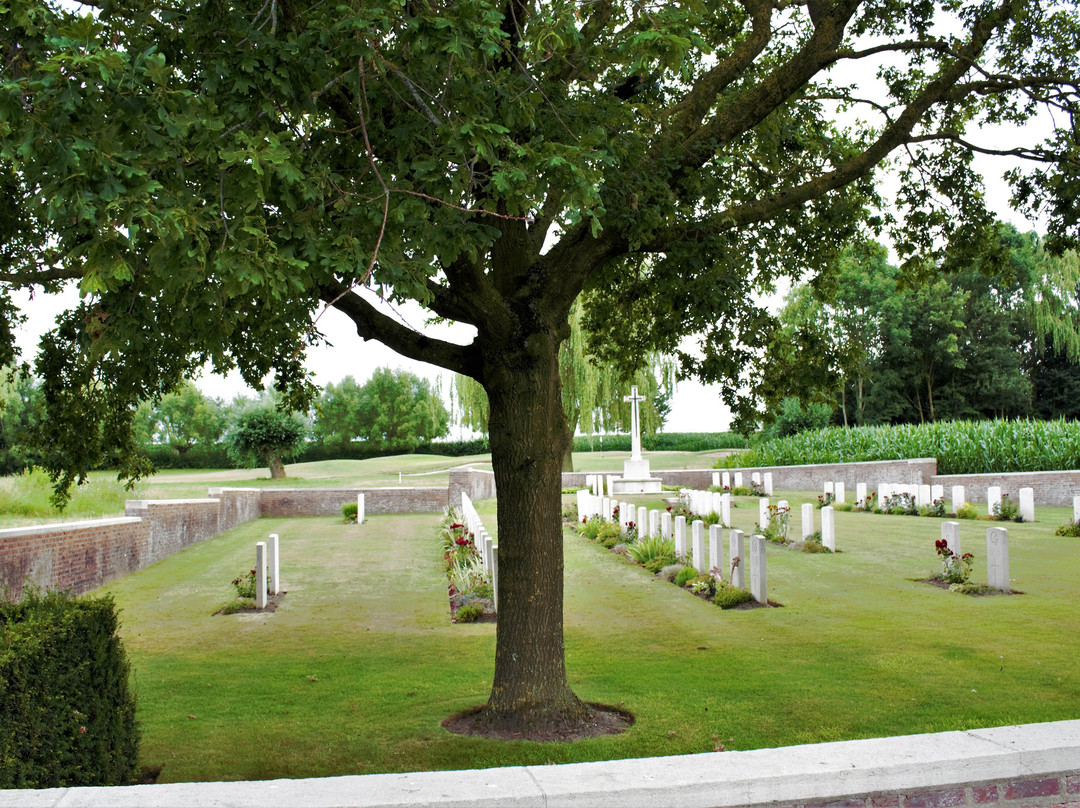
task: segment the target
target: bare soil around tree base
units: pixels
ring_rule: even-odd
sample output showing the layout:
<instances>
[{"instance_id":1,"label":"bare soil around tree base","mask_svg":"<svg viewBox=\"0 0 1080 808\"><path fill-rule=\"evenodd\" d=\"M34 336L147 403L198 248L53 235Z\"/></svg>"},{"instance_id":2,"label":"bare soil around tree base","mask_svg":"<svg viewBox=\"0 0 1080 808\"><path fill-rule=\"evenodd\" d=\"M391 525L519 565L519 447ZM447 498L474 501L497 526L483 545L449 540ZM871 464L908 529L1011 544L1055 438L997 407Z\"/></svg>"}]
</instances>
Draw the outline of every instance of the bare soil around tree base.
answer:
<instances>
[{"instance_id":1,"label":"bare soil around tree base","mask_svg":"<svg viewBox=\"0 0 1080 808\"><path fill-rule=\"evenodd\" d=\"M451 716L442 722L442 726L454 734L510 741L569 742L590 738L619 734L630 728L635 723L635 717L629 712L613 706L587 702L590 709L588 718L581 722L540 726L525 732L489 726L482 722L483 705L471 708Z\"/></svg>"}]
</instances>

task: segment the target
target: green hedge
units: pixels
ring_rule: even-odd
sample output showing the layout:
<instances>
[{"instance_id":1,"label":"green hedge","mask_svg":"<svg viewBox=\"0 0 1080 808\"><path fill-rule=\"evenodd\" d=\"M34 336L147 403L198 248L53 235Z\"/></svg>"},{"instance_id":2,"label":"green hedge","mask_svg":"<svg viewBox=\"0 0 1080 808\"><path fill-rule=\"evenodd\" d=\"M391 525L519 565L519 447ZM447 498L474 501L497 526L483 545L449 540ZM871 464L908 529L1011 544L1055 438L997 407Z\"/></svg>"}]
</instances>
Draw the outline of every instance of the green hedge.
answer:
<instances>
[{"instance_id":1,"label":"green hedge","mask_svg":"<svg viewBox=\"0 0 1080 808\"><path fill-rule=\"evenodd\" d=\"M117 631L119 620L111 597L73 599L64 593L27 590L19 603L0 600L0 789L117 785L130 783L137 773L138 733L135 718L135 698L129 687L129 665Z\"/></svg>"}]
</instances>

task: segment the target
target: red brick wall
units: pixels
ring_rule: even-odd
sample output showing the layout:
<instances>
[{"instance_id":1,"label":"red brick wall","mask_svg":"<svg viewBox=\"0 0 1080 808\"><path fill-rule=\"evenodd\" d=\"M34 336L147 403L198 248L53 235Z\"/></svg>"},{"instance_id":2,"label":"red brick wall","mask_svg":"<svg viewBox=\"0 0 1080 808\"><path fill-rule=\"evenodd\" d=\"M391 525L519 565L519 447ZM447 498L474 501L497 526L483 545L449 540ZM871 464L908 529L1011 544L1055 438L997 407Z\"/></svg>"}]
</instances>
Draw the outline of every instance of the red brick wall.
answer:
<instances>
[{"instance_id":1,"label":"red brick wall","mask_svg":"<svg viewBox=\"0 0 1080 808\"><path fill-rule=\"evenodd\" d=\"M261 515L269 517L320 516L340 516L343 505L356 502L358 494L365 493L365 514L442 512L447 506L447 488L350 488L346 489L262 489Z\"/></svg>"},{"instance_id":2,"label":"red brick wall","mask_svg":"<svg viewBox=\"0 0 1080 808\"><path fill-rule=\"evenodd\" d=\"M493 472L468 468L451 470L449 477L449 491L448 498L449 504L459 509L461 505L461 493L467 494L471 500L490 499L496 497L496 486Z\"/></svg>"},{"instance_id":3,"label":"red brick wall","mask_svg":"<svg viewBox=\"0 0 1080 808\"><path fill-rule=\"evenodd\" d=\"M18 598L27 582L43 587L73 590L78 595L149 564L150 526L144 519L118 518L0 530L0 590L6 590L8 597Z\"/></svg>"}]
</instances>

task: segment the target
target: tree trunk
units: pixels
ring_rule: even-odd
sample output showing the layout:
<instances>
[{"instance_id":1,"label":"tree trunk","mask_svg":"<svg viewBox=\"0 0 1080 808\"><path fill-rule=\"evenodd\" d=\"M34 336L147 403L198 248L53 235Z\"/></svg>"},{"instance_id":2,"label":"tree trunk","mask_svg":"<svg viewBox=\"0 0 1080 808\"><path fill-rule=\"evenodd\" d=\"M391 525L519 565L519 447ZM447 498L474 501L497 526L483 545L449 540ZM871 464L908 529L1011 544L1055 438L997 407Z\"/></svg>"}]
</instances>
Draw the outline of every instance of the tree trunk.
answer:
<instances>
[{"instance_id":1,"label":"tree trunk","mask_svg":"<svg viewBox=\"0 0 1080 808\"><path fill-rule=\"evenodd\" d=\"M493 730L529 736L582 725L592 711L570 690L565 672L563 629L563 536L561 520L561 467L570 440L561 403L557 339L541 332L509 346L488 367L495 369L485 381L490 404L489 437L498 496L498 614L495 671L490 698L477 722Z\"/></svg>"},{"instance_id":2,"label":"tree trunk","mask_svg":"<svg viewBox=\"0 0 1080 808\"><path fill-rule=\"evenodd\" d=\"M271 474L271 479L286 479L286 473L283 461L279 456L275 455L269 458L268 464Z\"/></svg>"}]
</instances>

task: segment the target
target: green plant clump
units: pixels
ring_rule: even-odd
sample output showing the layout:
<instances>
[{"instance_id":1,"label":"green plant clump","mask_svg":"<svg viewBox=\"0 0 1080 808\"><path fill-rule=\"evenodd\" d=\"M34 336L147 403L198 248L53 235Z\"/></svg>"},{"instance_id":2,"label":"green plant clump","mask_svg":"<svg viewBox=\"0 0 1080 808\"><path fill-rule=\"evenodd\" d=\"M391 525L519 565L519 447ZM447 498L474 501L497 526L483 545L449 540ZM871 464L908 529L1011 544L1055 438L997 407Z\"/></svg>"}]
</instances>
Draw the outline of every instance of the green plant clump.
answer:
<instances>
[{"instance_id":1,"label":"green plant clump","mask_svg":"<svg viewBox=\"0 0 1080 808\"><path fill-rule=\"evenodd\" d=\"M130 668L118 631L119 622L112 596L74 599L65 593L27 589L19 603L0 602L0 789L122 785L132 782L137 772L139 736L135 718L135 695L129 687Z\"/></svg>"},{"instance_id":2,"label":"green plant clump","mask_svg":"<svg viewBox=\"0 0 1080 808\"><path fill-rule=\"evenodd\" d=\"M657 536L639 541L627 547L627 554L632 560L654 573L659 572L663 567L677 562L674 540Z\"/></svg>"},{"instance_id":3,"label":"green plant clump","mask_svg":"<svg viewBox=\"0 0 1080 808\"><path fill-rule=\"evenodd\" d=\"M753 599L751 593L747 590L736 587L727 582L722 581L717 583L715 593L713 597L713 603L722 609L730 609Z\"/></svg>"},{"instance_id":4,"label":"green plant clump","mask_svg":"<svg viewBox=\"0 0 1080 808\"><path fill-rule=\"evenodd\" d=\"M1076 522L1063 525L1059 527L1055 530L1055 535L1071 537L1080 537L1080 523L1074 523Z\"/></svg>"},{"instance_id":5,"label":"green plant clump","mask_svg":"<svg viewBox=\"0 0 1080 808\"><path fill-rule=\"evenodd\" d=\"M358 503L353 502L343 505L342 512L345 524L355 524L358 520Z\"/></svg>"},{"instance_id":6,"label":"green plant clump","mask_svg":"<svg viewBox=\"0 0 1080 808\"><path fill-rule=\"evenodd\" d=\"M455 617L456 622L463 623L476 622L483 616L484 612L483 605L477 602L472 602L458 608Z\"/></svg>"},{"instance_id":7,"label":"green plant clump","mask_svg":"<svg viewBox=\"0 0 1080 808\"><path fill-rule=\"evenodd\" d=\"M993 515L996 520L1001 521L1008 521L1021 522L1020 510L1018 504L1013 502L1007 495L1003 495L999 503L994 504L993 509Z\"/></svg>"},{"instance_id":8,"label":"green plant clump","mask_svg":"<svg viewBox=\"0 0 1080 808\"><path fill-rule=\"evenodd\" d=\"M677 573L674 580L675 586L683 587L690 581L699 576L699 571L692 566L684 566L682 570Z\"/></svg>"},{"instance_id":9,"label":"green plant clump","mask_svg":"<svg viewBox=\"0 0 1080 808\"><path fill-rule=\"evenodd\" d=\"M978 519L978 512L975 507L967 503L965 503L956 510L955 517L959 519L970 520Z\"/></svg>"}]
</instances>

